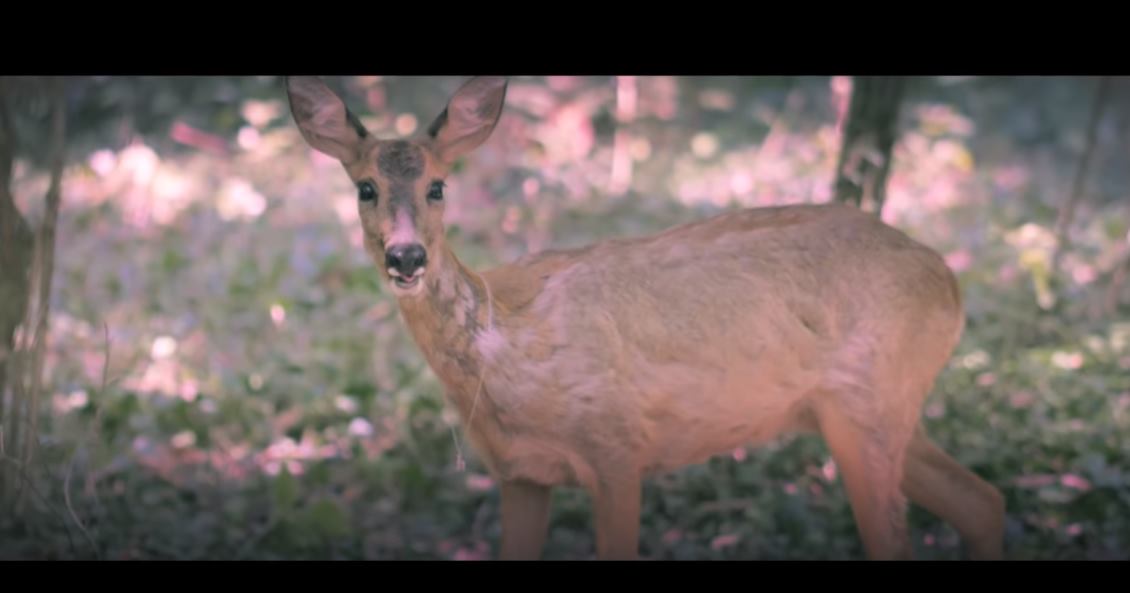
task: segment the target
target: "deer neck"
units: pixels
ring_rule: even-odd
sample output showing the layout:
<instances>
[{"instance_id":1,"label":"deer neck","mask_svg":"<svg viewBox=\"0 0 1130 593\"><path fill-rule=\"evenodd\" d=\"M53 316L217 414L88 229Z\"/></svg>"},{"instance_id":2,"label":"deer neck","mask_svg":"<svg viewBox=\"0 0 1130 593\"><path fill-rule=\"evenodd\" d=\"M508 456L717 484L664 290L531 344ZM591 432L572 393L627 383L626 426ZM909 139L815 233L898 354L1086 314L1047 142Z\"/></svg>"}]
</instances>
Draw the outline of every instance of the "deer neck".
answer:
<instances>
[{"instance_id":1,"label":"deer neck","mask_svg":"<svg viewBox=\"0 0 1130 593\"><path fill-rule=\"evenodd\" d=\"M483 376L483 358L475 346L475 338L499 320L499 308L491 302L489 289L482 278L463 265L449 248L444 246L429 264L424 293L420 296L399 298L399 304L406 324L430 366L447 388L447 395L465 420L469 419L472 407L477 405L474 420L489 415L491 408L486 388L480 386ZM476 395L480 400L475 404Z\"/></svg>"}]
</instances>

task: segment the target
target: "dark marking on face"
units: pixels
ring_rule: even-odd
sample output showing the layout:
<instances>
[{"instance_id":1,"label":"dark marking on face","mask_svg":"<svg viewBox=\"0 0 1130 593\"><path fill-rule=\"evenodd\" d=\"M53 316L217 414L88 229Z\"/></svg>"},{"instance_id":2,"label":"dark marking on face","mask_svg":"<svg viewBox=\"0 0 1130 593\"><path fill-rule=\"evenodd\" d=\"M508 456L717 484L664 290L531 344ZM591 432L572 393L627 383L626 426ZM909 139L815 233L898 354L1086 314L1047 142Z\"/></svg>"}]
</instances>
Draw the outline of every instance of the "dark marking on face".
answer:
<instances>
[{"instance_id":1,"label":"dark marking on face","mask_svg":"<svg viewBox=\"0 0 1130 593\"><path fill-rule=\"evenodd\" d=\"M390 186L390 196L388 201L389 213L390 217L395 221L399 212L404 211L407 213L410 222L415 228L417 219L417 207L413 195L414 188L411 184L402 182L393 182Z\"/></svg>"},{"instance_id":2,"label":"dark marking on face","mask_svg":"<svg viewBox=\"0 0 1130 593\"><path fill-rule=\"evenodd\" d=\"M423 175L424 165L424 157L421 149L405 141L394 141L382 147L378 156L378 166L381 172L394 183L398 181L411 182Z\"/></svg>"},{"instance_id":3,"label":"dark marking on face","mask_svg":"<svg viewBox=\"0 0 1130 593\"><path fill-rule=\"evenodd\" d=\"M377 163L379 170L389 181L390 196L387 201L390 217L395 221L399 212L406 211L411 224L415 225L417 218L417 207L414 192L414 181L423 175L424 167L424 155L420 148L405 141L394 141L383 146L378 154Z\"/></svg>"}]
</instances>

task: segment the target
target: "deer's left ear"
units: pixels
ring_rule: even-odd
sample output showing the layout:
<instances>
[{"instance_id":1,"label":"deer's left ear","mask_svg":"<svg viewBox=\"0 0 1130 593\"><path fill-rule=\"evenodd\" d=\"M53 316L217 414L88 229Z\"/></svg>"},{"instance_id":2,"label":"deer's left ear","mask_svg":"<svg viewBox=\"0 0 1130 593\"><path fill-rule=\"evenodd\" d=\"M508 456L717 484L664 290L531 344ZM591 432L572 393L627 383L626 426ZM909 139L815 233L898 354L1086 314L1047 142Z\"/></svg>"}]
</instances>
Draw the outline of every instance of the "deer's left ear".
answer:
<instances>
[{"instance_id":1,"label":"deer's left ear","mask_svg":"<svg viewBox=\"0 0 1130 593\"><path fill-rule=\"evenodd\" d=\"M367 136L367 132L362 124L347 108L343 101L323 82L315 77L288 77L285 83L293 117L307 143L316 150L338 159L345 164L353 163L359 156L358 152L363 138Z\"/></svg>"},{"instance_id":2,"label":"deer's left ear","mask_svg":"<svg viewBox=\"0 0 1130 593\"><path fill-rule=\"evenodd\" d=\"M433 150L442 161L449 164L478 147L489 138L500 118L506 95L508 79L504 77L476 77L466 83L453 95L444 111L436 118L427 131L433 143Z\"/></svg>"}]
</instances>

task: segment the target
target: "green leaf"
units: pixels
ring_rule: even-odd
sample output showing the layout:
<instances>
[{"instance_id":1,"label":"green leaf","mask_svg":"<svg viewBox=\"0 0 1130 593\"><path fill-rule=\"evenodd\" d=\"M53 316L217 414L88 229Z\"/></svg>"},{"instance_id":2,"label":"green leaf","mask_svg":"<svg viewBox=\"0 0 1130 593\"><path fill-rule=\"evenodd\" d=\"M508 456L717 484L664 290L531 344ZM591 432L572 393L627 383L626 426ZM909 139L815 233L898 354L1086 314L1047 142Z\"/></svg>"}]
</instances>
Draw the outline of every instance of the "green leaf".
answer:
<instances>
[{"instance_id":1,"label":"green leaf","mask_svg":"<svg viewBox=\"0 0 1130 593\"><path fill-rule=\"evenodd\" d=\"M313 529L325 537L339 537L348 533L348 525L345 513L335 501L323 498L312 505L306 513L306 520Z\"/></svg>"},{"instance_id":2,"label":"green leaf","mask_svg":"<svg viewBox=\"0 0 1130 593\"><path fill-rule=\"evenodd\" d=\"M274 486L275 503L280 513L286 513L290 511L296 503L298 494L298 486L294 478L289 472L285 466L275 481Z\"/></svg>"}]
</instances>

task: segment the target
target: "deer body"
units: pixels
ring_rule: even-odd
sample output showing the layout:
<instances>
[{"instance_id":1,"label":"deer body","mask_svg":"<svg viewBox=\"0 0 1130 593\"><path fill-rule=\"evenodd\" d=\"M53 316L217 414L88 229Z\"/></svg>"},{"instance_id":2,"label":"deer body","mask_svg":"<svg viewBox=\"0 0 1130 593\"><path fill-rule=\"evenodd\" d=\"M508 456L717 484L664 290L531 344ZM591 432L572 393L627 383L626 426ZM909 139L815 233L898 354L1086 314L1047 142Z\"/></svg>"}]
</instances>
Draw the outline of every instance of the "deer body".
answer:
<instances>
[{"instance_id":1,"label":"deer body","mask_svg":"<svg viewBox=\"0 0 1130 593\"><path fill-rule=\"evenodd\" d=\"M953 279L941 259L854 208L834 206L805 206L735 212L638 240L608 242L580 250L535 256L482 274L494 288L495 326L471 329L465 357L485 366L482 397L507 415L505 433L546 441L535 448L561 450L560 473L593 478L593 465L606 461L610 453L644 475L677 468L744 445L765 442L788 430L814 427L812 398L828 393L835 403L864 417L882 414L916 414L921 403L912 397L885 403L852 389L880 361L867 342L890 343L895 350L912 346L932 373L940 370L959 335L961 320ZM458 372L446 378L450 390L472 397L477 387L478 374ZM917 277L892 275L914 263ZM872 243L872 255L860 257L862 243ZM880 329L864 325L875 318L887 322ZM530 475L514 476L537 480L541 464ZM423 327L406 313L410 327ZM851 301L829 295L853 294Z\"/></svg>"},{"instance_id":2,"label":"deer body","mask_svg":"<svg viewBox=\"0 0 1130 593\"><path fill-rule=\"evenodd\" d=\"M790 431L819 431L838 462L868 554L875 559L909 557L904 520L906 495L953 523L970 544L974 557L997 558L1004 515L999 493L933 446L918 427L921 405L960 337L964 319L955 278L937 254L864 212L849 207L804 205L735 211L645 237L611 240L583 248L535 254L479 274L465 267L444 242L436 186L452 157L482 143L495 124L505 90L505 82L478 78L459 91L420 144L378 142L361 133L341 102L311 80L289 83L295 117L311 145L339 157L362 191L360 210L368 250L377 262L385 264L405 322L464 422L466 435L502 488L503 558L537 558L544 541L553 486L581 486L593 495L598 558L634 558L637 553L641 482L649 476L697 463L740 446L763 443ZM427 188L428 200L408 201ZM385 207L367 193L385 194Z\"/></svg>"}]
</instances>

